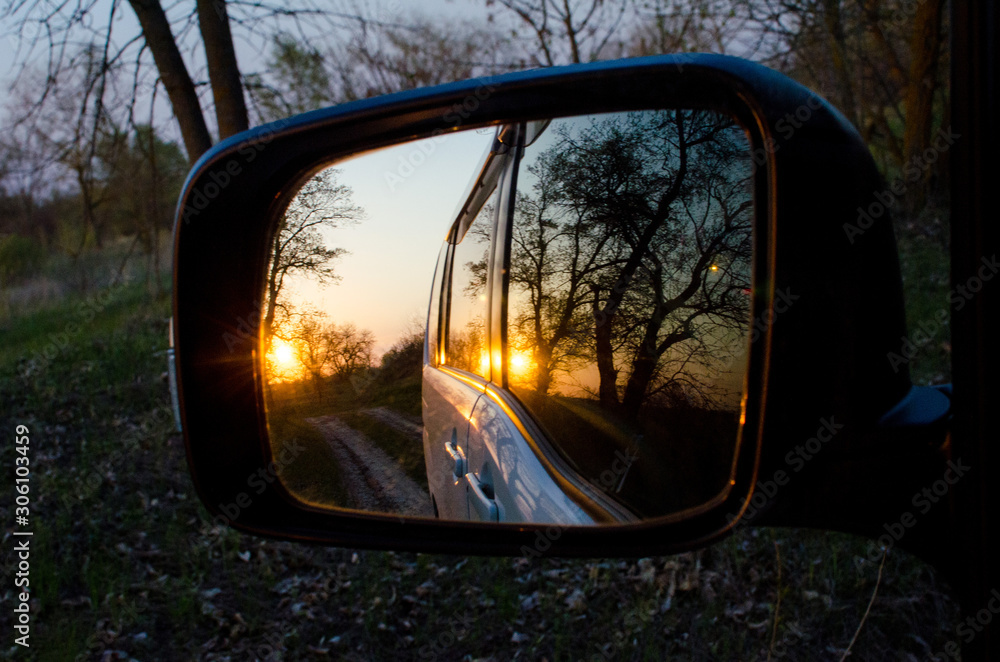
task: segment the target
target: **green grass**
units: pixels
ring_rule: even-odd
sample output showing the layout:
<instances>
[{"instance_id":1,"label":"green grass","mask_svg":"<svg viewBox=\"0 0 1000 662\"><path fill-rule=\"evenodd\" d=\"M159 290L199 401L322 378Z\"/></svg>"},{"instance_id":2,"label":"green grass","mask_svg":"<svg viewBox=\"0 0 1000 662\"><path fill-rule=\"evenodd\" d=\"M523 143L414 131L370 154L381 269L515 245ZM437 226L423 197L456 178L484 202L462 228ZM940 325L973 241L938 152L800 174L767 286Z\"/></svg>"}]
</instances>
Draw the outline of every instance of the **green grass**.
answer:
<instances>
[{"instance_id":1,"label":"green grass","mask_svg":"<svg viewBox=\"0 0 1000 662\"><path fill-rule=\"evenodd\" d=\"M400 432L369 416L356 412L349 412L340 415L341 420L352 428L362 433L391 457L396 459L405 473L413 480L426 489L428 487L422 442Z\"/></svg>"},{"instance_id":2,"label":"green grass","mask_svg":"<svg viewBox=\"0 0 1000 662\"><path fill-rule=\"evenodd\" d=\"M359 410L376 407L385 407L413 416L413 402L417 402L416 417L420 415L420 383L418 375L393 384L369 382L360 390L350 381L333 381L325 386L321 397L307 385L273 385L268 412L268 423L273 454L277 458L285 445L297 440L307 449L291 463L284 467L279 475L285 487L303 501L324 506L342 505L349 503L340 468L323 435L305 419L318 416L335 415L345 424L364 435L389 456L396 459L409 477L426 489L427 481L422 443L364 414Z\"/></svg>"},{"instance_id":3,"label":"green grass","mask_svg":"<svg viewBox=\"0 0 1000 662\"><path fill-rule=\"evenodd\" d=\"M411 416L420 417L422 413L421 392L421 377L419 372L403 379L386 383L380 383L376 382L367 398L369 406L384 406L388 408Z\"/></svg>"},{"instance_id":4,"label":"green grass","mask_svg":"<svg viewBox=\"0 0 1000 662\"><path fill-rule=\"evenodd\" d=\"M269 414L268 423L273 457L282 457L286 447L293 444L304 449L291 455L294 459L279 468L278 476L286 488L297 497L307 502L326 506L349 503L340 468L323 435L312 425L288 413L280 414L272 410Z\"/></svg>"},{"instance_id":5,"label":"green grass","mask_svg":"<svg viewBox=\"0 0 1000 662\"><path fill-rule=\"evenodd\" d=\"M950 300L948 249L940 240L923 236L904 236L899 241L901 269L903 277L908 336L919 349L909 363L911 378L916 384L945 383L951 381L951 367L950 326L946 319L953 311Z\"/></svg>"},{"instance_id":6,"label":"green grass","mask_svg":"<svg viewBox=\"0 0 1000 662\"><path fill-rule=\"evenodd\" d=\"M114 293L102 314L84 322L65 347L43 365L31 361L45 334L62 329L74 316L75 302L63 302L0 325L0 398L4 430L19 422L31 428L34 548L31 572L33 607L32 649L10 652L10 638L2 655L28 660L101 659L113 650L141 660L262 659L276 649L281 659L436 659L663 660L767 659L779 592L777 640L790 642L783 660L834 660L850 640L876 584L877 564L855 562L868 548L864 539L823 532L748 529L701 552L639 561L477 558L331 549L260 539L217 525L199 503L190 480L181 439L171 429L167 388L162 378L168 304L149 301L142 286L128 286ZM896 550L889 556L877 599L853 651L852 659L925 659L954 636L958 608L933 569ZM10 523L11 482L5 482L0 518ZM396 389L394 404L412 400L412 389ZM577 588L583 593L581 606L572 609L566 602ZM10 633L10 610L0 610L0 629Z\"/></svg>"}]
</instances>

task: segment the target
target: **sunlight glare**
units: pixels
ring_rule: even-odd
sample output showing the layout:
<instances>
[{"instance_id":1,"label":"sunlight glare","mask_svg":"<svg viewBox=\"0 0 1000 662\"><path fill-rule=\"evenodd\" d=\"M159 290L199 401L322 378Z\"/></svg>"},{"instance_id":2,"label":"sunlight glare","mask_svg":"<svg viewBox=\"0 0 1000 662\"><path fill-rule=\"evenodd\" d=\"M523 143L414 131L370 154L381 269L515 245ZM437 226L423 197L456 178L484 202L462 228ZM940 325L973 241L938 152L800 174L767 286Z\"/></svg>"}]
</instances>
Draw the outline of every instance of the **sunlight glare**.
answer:
<instances>
[{"instance_id":1,"label":"sunlight glare","mask_svg":"<svg viewBox=\"0 0 1000 662\"><path fill-rule=\"evenodd\" d=\"M268 356L269 362L273 369L272 378L287 379L291 378L301 371L299 362L295 354L294 348L286 342L277 338L273 338Z\"/></svg>"}]
</instances>

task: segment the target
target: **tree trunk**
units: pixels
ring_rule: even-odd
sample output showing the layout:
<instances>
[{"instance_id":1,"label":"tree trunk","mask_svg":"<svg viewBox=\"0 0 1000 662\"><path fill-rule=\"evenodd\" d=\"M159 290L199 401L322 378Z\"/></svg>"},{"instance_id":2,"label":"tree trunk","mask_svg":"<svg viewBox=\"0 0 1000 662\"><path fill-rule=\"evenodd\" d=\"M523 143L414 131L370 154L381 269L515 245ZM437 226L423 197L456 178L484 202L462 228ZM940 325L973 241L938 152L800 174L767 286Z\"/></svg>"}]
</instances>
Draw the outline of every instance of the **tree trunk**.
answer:
<instances>
[{"instance_id":1,"label":"tree trunk","mask_svg":"<svg viewBox=\"0 0 1000 662\"><path fill-rule=\"evenodd\" d=\"M640 410L645 399L647 389L652 379L657 362L658 356L655 356L655 348L651 353L644 346L632 364L632 371L626 384L622 402L623 409L626 416L633 420L637 419Z\"/></svg>"},{"instance_id":2,"label":"tree trunk","mask_svg":"<svg viewBox=\"0 0 1000 662\"><path fill-rule=\"evenodd\" d=\"M196 91L171 31L169 23L159 0L128 0L141 25L146 44L152 53L162 82L168 94L174 114L178 122L190 163L194 163L212 144Z\"/></svg>"},{"instance_id":3,"label":"tree trunk","mask_svg":"<svg viewBox=\"0 0 1000 662\"><path fill-rule=\"evenodd\" d=\"M637 418L660 356L657 350L657 336L665 318L662 297L662 288L654 286L656 297L655 305L650 317L647 321L643 339L632 362L632 369L626 384L622 402L626 416L633 418ZM654 279L660 278L659 270L653 274Z\"/></svg>"},{"instance_id":4,"label":"tree trunk","mask_svg":"<svg viewBox=\"0 0 1000 662\"><path fill-rule=\"evenodd\" d=\"M649 386L654 376L656 367L663 354L676 344L694 337L686 326L672 332L657 344L655 339L662 321L656 323L656 327L651 340L648 335L632 364L632 371L626 384L622 403L625 413L632 418L637 418L640 409L646 398ZM648 329L653 329L651 324Z\"/></svg>"},{"instance_id":5,"label":"tree trunk","mask_svg":"<svg viewBox=\"0 0 1000 662\"><path fill-rule=\"evenodd\" d=\"M197 0L197 7L200 31L203 40L215 105L220 140L249 129L248 115L227 12L224 0Z\"/></svg>"},{"instance_id":6,"label":"tree trunk","mask_svg":"<svg viewBox=\"0 0 1000 662\"><path fill-rule=\"evenodd\" d=\"M851 74L848 70L844 31L841 13L841 0L824 0L824 24L826 29L828 45L837 85L840 109L856 127L859 123L857 109L853 93L853 80Z\"/></svg>"},{"instance_id":7,"label":"tree trunk","mask_svg":"<svg viewBox=\"0 0 1000 662\"><path fill-rule=\"evenodd\" d=\"M551 385L552 375L551 365L552 349L550 346L539 339L534 350L534 360L536 367L536 392L540 395L546 395Z\"/></svg>"},{"instance_id":8,"label":"tree trunk","mask_svg":"<svg viewBox=\"0 0 1000 662\"><path fill-rule=\"evenodd\" d=\"M617 371L614 367L612 342L611 342L614 311L608 312L606 306L602 308L600 301L599 293L595 287L594 292L594 304L596 359L599 374L599 403L606 409L613 410L618 408L619 402L617 392Z\"/></svg>"},{"instance_id":9,"label":"tree trunk","mask_svg":"<svg viewBox=\"0 0 1000 662\"><path fill-rule=\"evenodd\" d=\"M933 105L940 48L943 0L926 0L918 5L914 19L914 27L910 47L912 57L909 74L909 81L904 102L905 122L903 145L904 166L925 162L922 155L929 146L933 119ZM908 188L907 207L912 211L920 208L924 203L927 183L931 173L931 168L923 168L921 183Z\"/></svg>"}]
</instances>

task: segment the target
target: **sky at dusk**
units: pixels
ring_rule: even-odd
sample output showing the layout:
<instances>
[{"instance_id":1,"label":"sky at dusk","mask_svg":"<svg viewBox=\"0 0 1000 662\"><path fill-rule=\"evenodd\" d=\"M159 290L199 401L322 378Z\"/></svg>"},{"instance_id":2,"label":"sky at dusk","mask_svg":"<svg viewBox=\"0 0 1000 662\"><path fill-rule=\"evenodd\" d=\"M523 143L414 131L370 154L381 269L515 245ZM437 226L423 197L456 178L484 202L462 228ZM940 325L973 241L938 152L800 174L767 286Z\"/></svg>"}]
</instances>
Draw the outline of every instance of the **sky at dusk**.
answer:
<instances>
[{"instance_id":1,"label":"sky at dusk","mask_svg":"<svg viewBox=\"0 0 1000 662\"><path fill-rule=\"evenodd\" d=\"M349 253L334 263L339 280L322 285L305 276L290 279L294 293L288 298L296 308L323 311L328 321L340 324L349 322L376 335L375 356L381 355L416 323L423 329L436 260L446 234L493 141L495 129L487 128L453 133L370 152L332 165L337 171L337 182L351 187L353 203L363 208L366 217L358 223L325 231L326 246L346 249Z\"/></svg>"},{"instance_id":2,"label":"sky at dusk","mask_svg":"<svg viewBox=\"0 0 1000 662\"><path fill-rule=\"evenodd\" d=\"M346 15L364 15L366 20L388 24L407 24L412 17L431 17L443 23L458 21L486 22L485 0L423 0L419 3L401 0L320 0L317 4L325 10ZM0 83L4 93L0 95L0 123L5 123L10 115L6 107L11 99L11 87L26 64L28 71L45 72L49 53L44 38L32 50L28 45L39 32L37 25L26 24L19 35L16 20L5 18L0 21ZM337 44L337 40L346 41L357 24L349 20L338 21L339 25L345 26L339 34L327 28L311 29L306 20L295 24L287 20L267 23L254 36L237 27L233 32L239 65L244 74L265 72L272 34L282 30L294 33L300 28L307 35L309 44L321 50ZM98 0L91 9L83 26L75 31L68 52L90 43L103 43L112 5L112 0ZM138 22L127 2L118 2L112 29L112 47L123 45L140 34ZM204 55L194 24L180 40L182 54L196 82L207 78L204 66ZM159 130L180 139L166 97L161 87L157 102L155 122ZM163 3L173 24L176 37L185 15L193 11L193 0L177 3ZM152 81L153 67L148 51L145 55L147 64L146 93ZM148 106L137 111L140 117L148 117ZM214 131L214 117L208 112L206 117ZM211 95L205 85L201 94Z\"/></svg>"}]
</instances>

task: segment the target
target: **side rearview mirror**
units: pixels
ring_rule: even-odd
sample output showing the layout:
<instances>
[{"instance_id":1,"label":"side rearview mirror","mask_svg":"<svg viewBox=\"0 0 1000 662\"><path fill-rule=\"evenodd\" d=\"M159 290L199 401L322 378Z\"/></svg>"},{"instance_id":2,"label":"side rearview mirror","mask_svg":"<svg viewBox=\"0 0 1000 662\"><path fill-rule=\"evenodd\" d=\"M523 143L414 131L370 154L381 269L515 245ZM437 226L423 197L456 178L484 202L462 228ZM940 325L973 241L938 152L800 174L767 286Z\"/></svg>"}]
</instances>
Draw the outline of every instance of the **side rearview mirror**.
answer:
<instances>
[{"instance_id":1,"label":"side rearview mirror","mask_svg":"<svg viewBox=\"0 0 1000 662\"><path fill-rule=\"evenodd\" d=\"M396 94L301 115L227 139L198 161L184 188L175 227L174 354L188 459L199 495L218 520L256 534L350 546L469 553L628 555L674 552L708 544L743 522L819 526L873 535L946 462L947 393L911 385L905 359L892 359L905 329L901 284L891 223L876 194L885 188L859 135L829 104L779 73L734 57L690 55L639 59L524 72ZM908 542L928 557L935 555L931 522Z\"/></svg>"}]
</instances>

